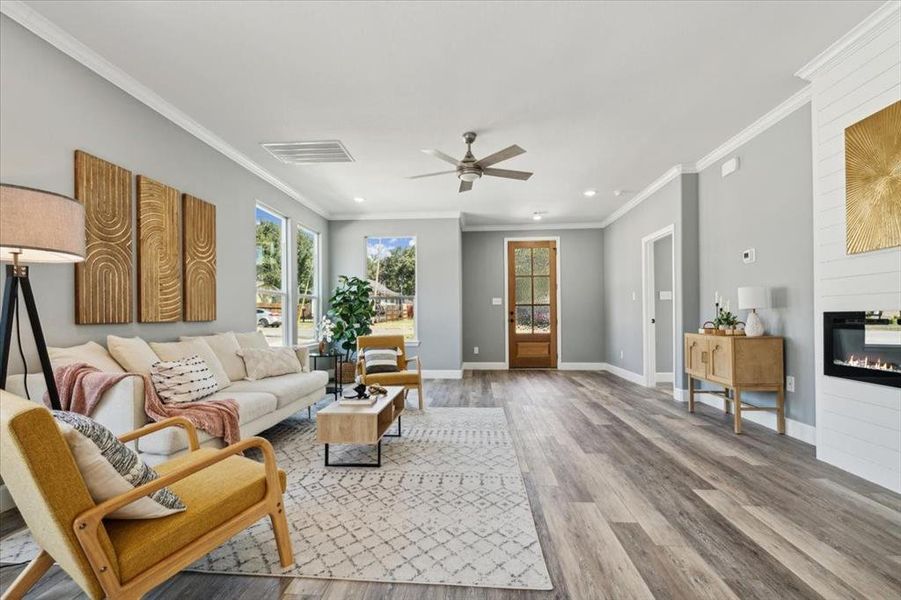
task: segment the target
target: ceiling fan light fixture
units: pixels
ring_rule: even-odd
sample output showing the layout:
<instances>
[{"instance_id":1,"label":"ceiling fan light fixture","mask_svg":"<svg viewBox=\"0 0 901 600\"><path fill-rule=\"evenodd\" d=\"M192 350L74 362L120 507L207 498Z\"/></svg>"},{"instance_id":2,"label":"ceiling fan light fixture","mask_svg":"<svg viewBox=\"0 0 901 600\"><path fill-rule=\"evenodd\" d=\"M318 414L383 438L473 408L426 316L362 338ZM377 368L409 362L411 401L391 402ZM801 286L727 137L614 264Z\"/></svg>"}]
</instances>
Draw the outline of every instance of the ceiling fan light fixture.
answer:
<instances>
[{"instance_id":1,"label":"ceiling fan light fixture","mask_svg":"<svg viewBox=\"0 0 901 600\"><path fill-rule=\"evenodd\" d=\"M466 170L460 172L458 176L460 180L468 182L472 182L480 178L480 172L473 170Z\"/></svg>"},{"instance_id":2,"label":"ceiling fan light fixture","mask_svg":"<svg viewBox=\"0 0 901 600\"><path fill-rule=\"evenodd\" d=\"M365 202L365 198L361 197L354 197L353 199L355 203L361 204L361 203Z\"/></svg>"},{"instance_id":3,"label":"ceiling fan light fixture","mask_svg":"<svg viewBox=\"0 0 901 600\"><path fill-rule=\"evenodd\" d=\"M593 197L597 194L597 190L593 189L585 189L587 190L583 191L583 196L588 197Z\"/></svg>"},{"instance_id":4,"label":"ceiling fan light fixture","mask_svg":"<svg viewBox=\"0 0 901 600\"><path fill-rule=\"evenodd\" d=\"M535 221L540 221L542 218L542 213L540 212L534 212L532 216L532 219Z\"/></svg>"}]
</instances>

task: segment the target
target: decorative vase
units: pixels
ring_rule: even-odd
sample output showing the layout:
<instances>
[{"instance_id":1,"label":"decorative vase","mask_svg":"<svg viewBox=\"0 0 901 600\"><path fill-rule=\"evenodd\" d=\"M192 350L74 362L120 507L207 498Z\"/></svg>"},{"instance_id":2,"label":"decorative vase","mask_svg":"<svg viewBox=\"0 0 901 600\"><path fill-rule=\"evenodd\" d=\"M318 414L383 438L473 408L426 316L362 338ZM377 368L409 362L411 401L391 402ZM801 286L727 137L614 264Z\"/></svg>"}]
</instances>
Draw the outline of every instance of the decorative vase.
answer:
<instances>
[{"instance_id":1,"label":"decorative vase","mask_svg":"<svg viewBox=\"0 0 901 600\"><path fill-rule=\"evenodd\" d=\"M746 336L753 337L763 336L765 331L763 324L755 310L752 309L748 316L744 331Z\"/></svg>"},{"instance_id":2,"label":"decorative vase","mask_svg":"<svg viewBox=\"0 0 901 600\"><path fill-rule=\"evenodd\" d=\"M327 352L327 344L325 340L321 340L320 342L319 340L318 350L320 355L325 355Z\"/></svg>"}]
</instances>

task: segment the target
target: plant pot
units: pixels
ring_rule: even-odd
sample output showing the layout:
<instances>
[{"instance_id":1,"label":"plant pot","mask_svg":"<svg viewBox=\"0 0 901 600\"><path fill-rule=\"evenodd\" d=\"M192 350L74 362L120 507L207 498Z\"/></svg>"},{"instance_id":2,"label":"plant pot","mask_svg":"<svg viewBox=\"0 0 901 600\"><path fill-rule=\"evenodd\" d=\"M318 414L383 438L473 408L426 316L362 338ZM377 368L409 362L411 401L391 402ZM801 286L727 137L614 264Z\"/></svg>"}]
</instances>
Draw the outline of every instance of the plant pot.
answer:
<instances>
[{"instance_id":1,"label":"plant pot","mask_svg":"<svg viewBox=\"0 0 901 600\"><path fill-rule=\"evenodd\" d=\"M327 344L324 340L319 342L318 349L319 355L323 355L327 354Z\"/></svg>"},{"instance_id":2,"label":"plant pot","mask_svg":"<svg viewBox=\"0 0 901 600\"><path fill-rule=\"evenodd\" d=\"M356 362L343 362L341 366L341 373L340 377L343 384L354 383L356 374Z\"/></svg>"}]
</instances>

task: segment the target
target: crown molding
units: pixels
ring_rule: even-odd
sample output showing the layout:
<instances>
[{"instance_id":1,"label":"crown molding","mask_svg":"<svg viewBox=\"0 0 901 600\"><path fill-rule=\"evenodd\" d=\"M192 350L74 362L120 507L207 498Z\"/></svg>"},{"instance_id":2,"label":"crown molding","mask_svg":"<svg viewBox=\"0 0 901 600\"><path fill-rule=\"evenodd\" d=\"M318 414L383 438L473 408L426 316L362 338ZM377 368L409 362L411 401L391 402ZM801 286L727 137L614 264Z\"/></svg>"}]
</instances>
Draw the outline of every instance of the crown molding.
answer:
<instances>
[{"instance_id":1,"label":"crown molding","mask_svg":"<svg viewBox=\"0 0 901 600\"><path fill-rule=\"evenodd\" d=\"M559 230L592 229L602 229L602 222L579 222L577 223L551 223L509 224L475 225L467 225L461 229L465 232L485 232L508 231L536 231Z\"/></svg>"},{"instance_id":2,"label":"crown molding","mask_svg":"<svg viewBox=\"0 0 901 600\"><path fill-rule=\"evenodd\" d=\"M637 206L643 201L658 191L668 183L685 173L691 173L695 172L693 167L686 168L684 165L679 164L672 167L638 193L630 200L615 211L603 220L600 225L602 227L607 227Z\"/></svg>"},{"instance_id":3,"label":"crown molding","mask_svg":"<svg viewBox=\"0 0 901 600\"><path fill-rule=\"evenodd\" d=\"M830 69L844 58L844 56L865 44L890 26L898 27L901 14L901 0L890 0L884 4L852 29L802 67L795 73L796 77L809 81L821 73Z\"/></svg>"},{"instance_id":4,"label":"crown molding","mask_svg":"<svg viewBox=\"0 0 901 600\"><path fill-rule=\"evenodd\" d=\"M708 154L696 162L695 171L700 172L736 150L809 102L812 96L811 86L809 84L794 94Z\"/></svg>"},{"instance_id":5,"label":"crown molding","mask_svg":"<svg viewBox=\"0 0 901 600\"><path fill-rule=\"evenodd\" d=\"M365 221L386 220L449 219L461 219L461 212L457 211L415 211L413 212L396 212L366 213L352 214L354 213L334 214L329 217L329 220L336 221Z\"/></svg>"},{"instance_id":6,"label":"crown molding","mask_svg":"<svg viewBox=\"0 0 901 600\"><path fill-rule=\"evenodd\" d=\"M327 218L330 214L325 208L311 201L238 150L147 87L107 60L35 10L20 0L3 0L0 4L0 12L24 27L62 52L97 74L236 163L322 217Z\"/></svg>"}]
</instances>

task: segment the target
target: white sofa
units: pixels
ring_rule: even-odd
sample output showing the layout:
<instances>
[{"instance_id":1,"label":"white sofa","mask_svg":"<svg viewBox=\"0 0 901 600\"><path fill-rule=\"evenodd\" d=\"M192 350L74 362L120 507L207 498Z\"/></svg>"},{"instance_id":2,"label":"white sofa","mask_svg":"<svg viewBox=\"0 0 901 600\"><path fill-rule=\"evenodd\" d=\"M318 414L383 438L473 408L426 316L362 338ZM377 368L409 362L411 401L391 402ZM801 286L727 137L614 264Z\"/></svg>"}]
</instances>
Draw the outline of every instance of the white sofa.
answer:
<instances>
[{"instance_id":1,"label":"white sofa","mask_svg":"<svg viewBox=\"0 0 901 600\"><path fill-rule=\"evenodd\" d=\"M235 380L206 399L234 399L239 405L241 438L253 436L322 399L326 394L328 375L325 371L306 371L251 381ZM144 411L144 379L139 376L129 376L107 390L91 416L117 435L142 427L149 421ZM168 428L135 441L135 447L147 464L155 465L186 452L188 445L186 436L180 428ZM47 389L41 373L27 375L28 390L33 400L39 400ZM8 378L6 390L25 398L24 375L15 375ZM223 447L223 441L203 431L197 431L202 446Z\"/></svg>"}]
</instances>

